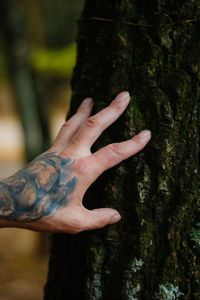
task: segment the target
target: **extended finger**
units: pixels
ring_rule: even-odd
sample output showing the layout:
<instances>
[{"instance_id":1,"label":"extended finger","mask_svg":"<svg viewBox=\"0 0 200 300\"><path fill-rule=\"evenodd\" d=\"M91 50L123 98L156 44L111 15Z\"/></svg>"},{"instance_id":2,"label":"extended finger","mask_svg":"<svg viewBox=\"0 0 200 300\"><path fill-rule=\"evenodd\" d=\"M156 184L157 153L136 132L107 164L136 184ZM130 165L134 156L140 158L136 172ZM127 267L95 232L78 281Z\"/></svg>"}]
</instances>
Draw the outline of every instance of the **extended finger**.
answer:
<instances>
[{"instance_id":1,"label":"extended finger","mask_svg":"<svg viewBox=\"0 0 200 300\"><path fill-rule=\"evenodd\" d=\"M75 133L78 129L87 119L90 115L93 107L93 102L91 98L87 98L82 102L77 111L71 118L64 123L59 132L51 148L52 151L61 151L65 150L70 140Z\"/></svg>"},{"instance_id":2,"label":"extended finger","mask_svg":"<svg viewBox=\"0 0 200 300\"><path fill-rule=\"evenodd\" d=\"M74 153L76 152L80 154L84 154L88 152L92 145L95 141L101 134L106 128L119 118L119 117L124 111L129 103L130 97L128 92L122 92L113 100L109 106L103 109L96 114L87 119L84 123L75 134L70 143L70 151Z\"/></svg>"},{"instance_id":3,"label":"extended finger","mask_svg":"<svg viewBox=\"0 0 200 300\"><path fill-rule=\"evenodd\" d=\"M103 172L108 169L118 164L122 161L132 156L142 150L149 141L151 137L151 132L148 130L144 130L139 133L129 140L123 142L110 144L102 148L93 154L90 158L90 163L92 167L93 172L93 181Z\"/></svg>"},{"instance_id":4,"label":"extended finger","mask_svg":"<svg viewBox=\"0 0 200 300\"><path fill-rule=\"evenodd\" d=\"M84 209L82 215L82 222L80 222L80 231L98 229L111 224L117 223L121 218L120 214L115 209L109 208L97 208L99 209L87 210L89 209Z\"/></svg>"}]
</instances>

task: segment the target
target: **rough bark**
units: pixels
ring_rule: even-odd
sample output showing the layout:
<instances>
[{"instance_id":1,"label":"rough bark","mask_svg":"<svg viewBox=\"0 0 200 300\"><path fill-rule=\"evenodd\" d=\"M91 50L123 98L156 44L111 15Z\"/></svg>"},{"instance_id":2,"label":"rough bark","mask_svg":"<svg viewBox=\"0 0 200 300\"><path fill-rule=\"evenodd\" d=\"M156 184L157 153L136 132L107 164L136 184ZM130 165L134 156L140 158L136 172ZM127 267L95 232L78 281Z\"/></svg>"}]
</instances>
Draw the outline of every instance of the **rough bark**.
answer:
<instances>
[{"instance_id":1,"label":"rough bark","mask_svg":"<svg viewBox=\"0 0 200 300\"><path fill-rule=\"evenodd\" d=\"M127 139L141 129L148 128L152 130L152 142L138 155L131 158L105 173L91 188L86 195L85 203L88 208L106 206L118 209L123 217L120 223L94 232L82 233L76 236L54 234L50 263L49 276L45 291L45 299L102 300L164 299L200 299L200 242L199 238L200 188L199 156L200 144L200 45L199 34L200 2L196 0L171 1L125 0L96 1L87 0L79 25L77 64L72 81L73 95L71 113L73 113L81 100L87 96L94 96L96 112L110 102L119 91L129 90L132 96L129 107L122 117L106 131L96 143L93 150L111 142Z\"/></svg>"}]
</instances>

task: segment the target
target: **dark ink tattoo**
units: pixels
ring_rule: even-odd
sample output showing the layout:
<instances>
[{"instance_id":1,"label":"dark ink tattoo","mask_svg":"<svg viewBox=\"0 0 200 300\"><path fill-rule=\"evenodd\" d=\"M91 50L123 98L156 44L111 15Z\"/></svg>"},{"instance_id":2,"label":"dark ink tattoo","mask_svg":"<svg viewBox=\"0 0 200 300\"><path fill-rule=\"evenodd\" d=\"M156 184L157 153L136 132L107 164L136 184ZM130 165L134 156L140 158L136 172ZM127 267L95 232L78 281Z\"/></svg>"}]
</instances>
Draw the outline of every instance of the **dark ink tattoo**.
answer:
<instances>
[{"instance_id":1,"label":"dark ink tattoo","mask_svg":"<svg viewBox=\"0 0 200 300\"><path fill-rule=\"evenodd\" d=\"M58 209L66 206L70 200L70 196L74 190L77 183L77 178L72 173L72 168L75 161L69 158L63 158L54 153L46 153L39 156L24 168L12 176L0 182L0 219L21 222L27 222L39 220L43 217L52 216Z\"/></svg>"}]
</instances>

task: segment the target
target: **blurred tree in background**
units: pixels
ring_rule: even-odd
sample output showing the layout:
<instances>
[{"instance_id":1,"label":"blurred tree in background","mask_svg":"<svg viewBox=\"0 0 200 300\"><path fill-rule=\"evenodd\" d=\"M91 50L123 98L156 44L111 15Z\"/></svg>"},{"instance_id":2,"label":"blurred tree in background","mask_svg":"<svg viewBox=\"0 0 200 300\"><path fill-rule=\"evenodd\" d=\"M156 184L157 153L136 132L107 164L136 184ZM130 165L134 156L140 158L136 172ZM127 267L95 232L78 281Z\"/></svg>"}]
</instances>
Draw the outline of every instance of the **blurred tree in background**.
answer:
<instances>
[{"instance_id":1,"label":"blurred tree in background","mask_svg":"<svg viewBox=\"0 0 200 300\"><path fill-rule=\"evenodd\" d=\"M75 22L81 6L81 1L59 1L57 4L55 0L48 1L2 0L0 4L1 27L0 36L0 56L1 76L8 76L12 81L16 94L17 108L21 117L25 134L27 160L29 161L48 147L50 143L50 139L48 119L52 89L62 84L66 84L69 80L75 61L75 48L74 44L75 28Z\"/></svg>"},{"instance_id":2,"label":"blurred tree in background","mask_svg":"<svg viewBox=\"0 0 200 300\"><path fill-rule=\"evenodd\" d=\"M46 46L49 48L58 48L65 47L66 45L74 42L74 38L76 34L76 23L75 21L79 13L82 6L82 0L50 0L52 1L46 0L38 1L45 20L44 28L46 40Z\"/></svg>"}]
</instances>

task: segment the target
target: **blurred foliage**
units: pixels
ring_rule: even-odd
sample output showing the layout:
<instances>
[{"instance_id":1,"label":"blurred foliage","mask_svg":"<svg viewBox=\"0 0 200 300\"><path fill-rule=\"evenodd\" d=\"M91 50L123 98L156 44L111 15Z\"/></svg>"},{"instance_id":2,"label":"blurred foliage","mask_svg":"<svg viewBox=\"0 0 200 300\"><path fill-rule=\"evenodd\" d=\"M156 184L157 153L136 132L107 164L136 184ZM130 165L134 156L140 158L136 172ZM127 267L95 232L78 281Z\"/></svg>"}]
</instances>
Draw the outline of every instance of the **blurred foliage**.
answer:
<instances>
[{"instance_id":1,"label":"blurred foliage","mask_svg":"<svg viewBox=\"0 0 200 300\"><path fill-rule=\"evenodd\" d=\"M7 24L12 31L12 35L15 39L16 54L25 52L26 58L24 57L29 67L33 69L36 73L43 74L55 77L70 77L75 63L76 51L74 42L76 34L76 21L79 17L83 4L83 0L42 0L44 1L36 0L9 0L7 1L3 0L4 6L8 13ZM0 27L0 76L8 75L7 71L8 67L7 63L10 53L5 50L8 46L9 40L5 39L5 28Z\"/></svg>"},{"instance_id":2,"label":"blurred foliage","mask_svg":"<svg viewBox=\"0 0 200 300\"><path fill-rule=\"evenodd\" d=\"M73 43L68 46L64 48L55 50L50 49L46 48L38 48L32 51L32 53L30 57L30 62L33 68L36 72L43 73L56 76L65 76L70 77L72 71L75 64L76 56L76 45Z\"/></svg>"},{"instance_id":3,"label":"blurred foliage","mask_svg":"<svg viewBox=\"0 0 200 300\"><path fill-rule=\"evenodd\" d=\"M200 253L200 223L199 221L196 225L196 228L193 228L190 235L191 239L194 243L194 248L196 248Z\"/></svg>"}]
</instances>

